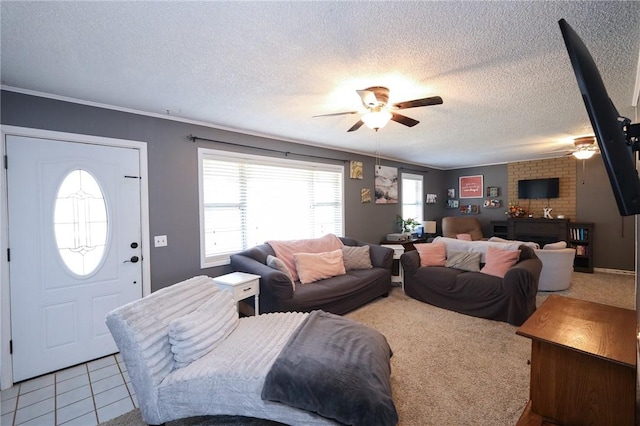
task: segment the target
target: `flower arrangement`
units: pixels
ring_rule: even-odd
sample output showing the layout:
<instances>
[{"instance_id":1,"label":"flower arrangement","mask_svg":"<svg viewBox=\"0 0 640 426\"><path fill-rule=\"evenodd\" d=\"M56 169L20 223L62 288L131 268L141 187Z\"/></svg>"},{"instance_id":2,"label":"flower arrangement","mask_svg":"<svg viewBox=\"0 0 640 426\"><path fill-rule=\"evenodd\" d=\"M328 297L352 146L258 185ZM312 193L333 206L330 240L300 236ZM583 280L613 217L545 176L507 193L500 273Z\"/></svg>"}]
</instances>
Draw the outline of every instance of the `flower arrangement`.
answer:
<instances>
[{"instance_id":1,"label":"flower arrangement","mask_svg":"<svg viewBox=\"0 0 640 426\"><path fill-rule=\"evenodd\" d=\"M402 232L407 233L412 233L420 224L419 222L412 218L404 219L399 215L397 215L397 219L396 222L401 228Z\"/></svg>"},{"instance_id":2,"label":"flower arrangement","mask_svg":"<svg viewBox=\"0 0 640 426\"><path fill-rule=\"evenodd\" d=\"M510 203L508 209L505 213L506 214L513 218L519 218L524 217L528 214L524 208L517 205L514 205Z\"/></svg>"}]
</instances>

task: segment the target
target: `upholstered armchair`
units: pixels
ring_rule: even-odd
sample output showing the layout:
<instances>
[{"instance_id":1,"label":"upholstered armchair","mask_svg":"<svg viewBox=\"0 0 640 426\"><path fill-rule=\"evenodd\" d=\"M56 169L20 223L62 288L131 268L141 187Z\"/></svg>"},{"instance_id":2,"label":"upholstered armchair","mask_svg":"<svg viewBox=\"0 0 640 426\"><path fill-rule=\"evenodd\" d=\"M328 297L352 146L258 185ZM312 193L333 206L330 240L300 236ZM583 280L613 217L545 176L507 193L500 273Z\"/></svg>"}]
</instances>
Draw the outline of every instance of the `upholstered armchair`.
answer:
<instances>
[{"instance_id":1,"label":"upholstered armchair","mask_svg":"<svg viewBox=\"0 0 640 426\"><path fill-rule=\"evenodd\" d=\"M442 231L444 237L455 238L461 234L470 234L472 241L481 240L484 238L481 226L477 218L475 217L444 217L442 220Z\"/></svg>"},{"instance_id":2,"label":"upholstered armchair","mask_svg":"<svg viewBox=\"0 0 640 426\"><path fill-rule=\"evenodd\" d=\"M543 249L538 249L534 250L539 259L541 260L543 265L539 280L538 291L559 291L568 289L570 287L576 250L573 248L552 248L555 244L549 244Z\"/></svg>"}]
</instances>

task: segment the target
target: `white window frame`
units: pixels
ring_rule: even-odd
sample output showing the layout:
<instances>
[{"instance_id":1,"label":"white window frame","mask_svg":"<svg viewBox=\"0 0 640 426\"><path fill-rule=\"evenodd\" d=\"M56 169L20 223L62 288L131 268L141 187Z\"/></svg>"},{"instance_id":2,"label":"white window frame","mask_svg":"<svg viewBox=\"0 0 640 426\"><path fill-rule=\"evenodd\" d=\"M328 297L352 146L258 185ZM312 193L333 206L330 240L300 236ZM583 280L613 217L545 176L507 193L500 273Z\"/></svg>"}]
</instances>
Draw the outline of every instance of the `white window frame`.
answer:
<instances>
[{"instance_id":1,"label":"white window frame","mask_svg":"<svg viewBox=\"0 0 640 426\"><path fill-rule=\"evenodd\" d=\"M424 213L424 179L422 175L407 173L402 173L402 218L406 220L411 217L420 223L423 223ZM407 196L406 195L409 186L404 184L408 181L420 182L420 187L416 196L416 203L406 203ZM412 206L412 210L416 209L419 213L419 217L414 217L406 212L405 206Z\"/></svg>"},{"instance_id":2,"label":"white window frame","mask_svg":"<svg viewBox=\"0 0 640 426\"><path fill-rule=\"evenodd\" d=\"M345 210L344 201L344 165L339 165L261 156L243 153L239 153L199 147L198 152L198 179L199 201L200 247L201 269L230 264L230 255L240 251L221 253L207 258L205 238L205 230L204 175L204 160L208 158L213 160L282 167L290 167L296 169L316 170L334 172L340 175L339 187L340 191L339 201L341 209L339 231L335 232L339 237L344 235ZM312 234L306 235L302 234L314 231L305 229L305 224L294 224L290 226L299 227L301 233L300 238L311 238ZM249 248L245 237L242 250ZM279 210L287 206L277 206ZM243 229L244 236L247 229ZM274 235L274 239L279 238Z\"/></svg>"}]
</instances>

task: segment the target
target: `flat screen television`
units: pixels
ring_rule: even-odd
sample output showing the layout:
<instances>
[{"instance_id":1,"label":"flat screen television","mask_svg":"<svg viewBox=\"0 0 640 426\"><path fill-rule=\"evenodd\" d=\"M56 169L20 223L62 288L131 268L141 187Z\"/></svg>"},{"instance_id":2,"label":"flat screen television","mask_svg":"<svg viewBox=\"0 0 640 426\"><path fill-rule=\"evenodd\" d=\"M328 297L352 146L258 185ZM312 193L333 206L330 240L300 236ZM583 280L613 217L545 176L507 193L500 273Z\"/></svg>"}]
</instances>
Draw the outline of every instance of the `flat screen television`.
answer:
<instances>
[{"instance_id":1,"label":"flat screen television","mask_svg":"<svg viewBox=\"0 0 640 426\"><path fill-rule=\"evenodd\" d=\"M540 199L559 198L559 178L545 178L541 179L536 179L518 180L518 199Z\"/></svg>"},{"instance_id":2,"label":"flat screen television","mask_svg":"<svg viewBox=\"0 0 640 426\"><path fill-rule=\"evenodd\" d=\"M609 97L598 69L589 51L578 35L565 20L561 18L559 25L586 109L595 134L602 157L620 214L624 216L640 214L640 178L635 166L635 152L640 149L638 139L640 135L640 124L632 124L628 118L621 117Z\"/></svg>"}]
</instances>

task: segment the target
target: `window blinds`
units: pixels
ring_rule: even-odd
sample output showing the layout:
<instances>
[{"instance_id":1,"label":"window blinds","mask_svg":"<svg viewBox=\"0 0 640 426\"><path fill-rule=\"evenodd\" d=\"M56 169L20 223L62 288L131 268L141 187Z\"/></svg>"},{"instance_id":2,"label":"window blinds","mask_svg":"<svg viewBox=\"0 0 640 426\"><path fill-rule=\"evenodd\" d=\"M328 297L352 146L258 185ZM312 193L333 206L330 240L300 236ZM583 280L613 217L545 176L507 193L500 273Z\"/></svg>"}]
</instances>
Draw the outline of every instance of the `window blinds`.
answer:
<instances>
[{"instance_id":1,"label":"window blinds","mask_svg":"<svg viewBox=\"0 0 640 426\"><path fill-rule=\"evenodd\" d=\"M228 263L229 255L272 239L280 240L317 237L330 233L343 235L343 166L235 154L200 148L201 230L203 267Z\"/></svg>"}]
</instances>

